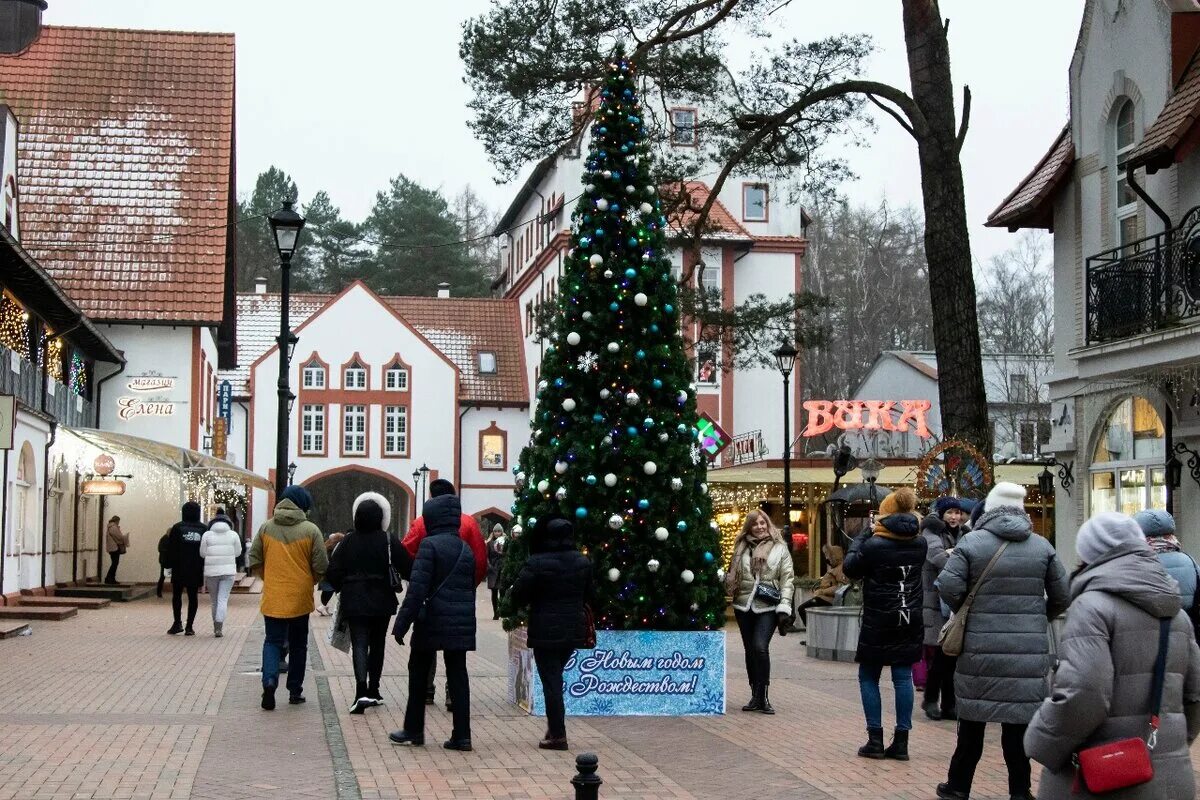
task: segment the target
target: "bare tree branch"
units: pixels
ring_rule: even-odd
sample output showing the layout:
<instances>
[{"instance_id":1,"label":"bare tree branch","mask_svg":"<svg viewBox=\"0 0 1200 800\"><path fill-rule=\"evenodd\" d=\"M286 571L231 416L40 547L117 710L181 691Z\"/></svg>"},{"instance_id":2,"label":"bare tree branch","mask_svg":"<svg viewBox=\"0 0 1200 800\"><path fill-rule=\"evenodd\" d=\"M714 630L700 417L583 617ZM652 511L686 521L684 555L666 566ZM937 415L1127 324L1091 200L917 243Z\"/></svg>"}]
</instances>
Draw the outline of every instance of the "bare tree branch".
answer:
<instances>
[{"instance_id":1,"label":"bare tree branch","mask_svg":"<svg viewBox=\"0 0 1200 800\"><path fill-rule=\"evenodd\" d=\"M631 55L632 60L637 61L652 48L662 45L691 38L712 29L732 13L741 0L699 0L678 11L666 20L657 33L648 38ZM689 28L684 28L671 32L671 29L698 13L715 6L721 7L705 21Z\"/></svg>"},{"instance_id":2,"label":"bare tree branch","mask_svg":"<svg viewBox=\"0 0 1200 800\"><path fill-rule=\"evenodd\" d=\"M964 143L969 124L971 110L972 94L969 86L964 85L963 92L964 95L962 116L958 133L956 138L957 146L960 153Z\"/></svg>"},{"instance_id":3,"label":"bare tree branch","mask_svg":"<svg viewBox=\"0 0 1200 800\"><path fill-rule=\"evenodd\" d=\"M916 135L911 125L894 109L885 105L873 95L869 94L867 96L868 100L890 116L911 136L915 139Z\"/></svg>"}]
</instances>

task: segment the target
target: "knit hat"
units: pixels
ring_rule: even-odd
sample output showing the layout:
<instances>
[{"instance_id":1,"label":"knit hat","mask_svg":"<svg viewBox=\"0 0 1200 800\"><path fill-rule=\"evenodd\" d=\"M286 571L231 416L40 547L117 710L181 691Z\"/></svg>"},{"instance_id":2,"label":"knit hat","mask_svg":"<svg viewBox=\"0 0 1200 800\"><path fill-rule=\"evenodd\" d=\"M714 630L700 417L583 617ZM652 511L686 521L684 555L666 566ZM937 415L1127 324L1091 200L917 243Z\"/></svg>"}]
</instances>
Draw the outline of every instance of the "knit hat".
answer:
<instances>
[{"instance_id":1,"label":"knit hat","mask_svg":"<svg viewBox=\"0 0 1200 800\"><path fill-rule=\"evenodd\" d=\"M1144 541L1141 529L1131 517L1117 512L1103 512L1092 517L1083 523L1078 532L1076 540L1076 550L1081 560L1086 564L1093 563L1113 549L1126 543Z\"/></svg>"},{"instance_id":2,"label":"knit hat","mask_svg":"<svg viewBox=\"0 0 1200 800\"><path fill-rule=\"evenodd\" d=\"M363 532L369 532L377 530L387 530L390 524L391 512L390 502L380 494L372 492L366 492L358 496L353 503L352 512L356 530Z\"/></svg>"},{"instance_id":3,"label":"knit hat","mask_svg":"<svg viewBox=\"0 0 1200 800\"><path fill-rule=\"evenodd\" d=\"M1002 507L1009 507L1024 510L1026 493L1024 487L1010 482L999 482L989 493L984 504L984 511L989 512Z\"/></svg>"},{"instance_id":4,"label":"knit hat","mask_svg":"<svg viewBox=\"0 0 1200 800\"><path fill-rule=\"evenodd\" d=\"M497 533L495 532L504 533L504 528L500 523L496 523L491 530L492 533Z\"/></svg>"},{"instance_id":5,"label":"knit hat","mask_svg":"<svg viewBox=\"0 0 1200 800\"><path fill-rule=\"evenodd\" d=\"M429 487L429 493L431 497L436 497L446 495L455 495L455 488L452 482L446 479L439 478L430 482Z\"/></svg>"},{"instance_id":6,"label":"knit hat","mask_svg":"<svg viewBox=\"0 0 1200 800\"><path fill-rule=\"evenodd\" d=\"M938 518L942 518L945 512L949 510L957 510L961 511L962 507L958 498L950 496L945 496L937 499L934 504L933 508L933 512Z\"/></svg>"},{"instance_id":7,"label":"knit hat","mask_svg":"<svg viewBox=\"0 0 1200 800\"><path fill-rule=\"evenodd\" d=\"M289 500L302 511L307 512L312 508L313 502L312 498L308 491L301 486L293 485L286 487L281 496L281 500Z\"/></svg>"},{"instance_id":8,"label":"knit hat","mask_svg":"<svg viewBox=\"0 0 1200 800\"><path fill-rule=\"evenodd\" d=\"M1138 512L1133 515L1133 519L1140 527L1146 538L1165 536L1175 534L1176 528L1175 522L1171 514L1164 510L1158 509L1149 509Z\"/></svg>"},{"instance_id":9,"label":"knit hat","mask_svg":"<svg viewBox=\"0 0 1200 800\"><path fill-rule=\"evenodd\" d=\"M196 523L200 522L201 516L201 507L196 501L189 501L184 503L181 509L182 519L185 522L191 522Z\"/></svg>"},{"instance_id":10,"label":"knit hat","mask_svg":"<svg viewBox=\"0 0 1200 800\"><path fill-rule=\"evenodd\" d=\"M916 494L911 488L905 487L891 492L880 504L878 516L881 518L899 513L913 513L916 508Z\"/></svg>"}]
</instances>

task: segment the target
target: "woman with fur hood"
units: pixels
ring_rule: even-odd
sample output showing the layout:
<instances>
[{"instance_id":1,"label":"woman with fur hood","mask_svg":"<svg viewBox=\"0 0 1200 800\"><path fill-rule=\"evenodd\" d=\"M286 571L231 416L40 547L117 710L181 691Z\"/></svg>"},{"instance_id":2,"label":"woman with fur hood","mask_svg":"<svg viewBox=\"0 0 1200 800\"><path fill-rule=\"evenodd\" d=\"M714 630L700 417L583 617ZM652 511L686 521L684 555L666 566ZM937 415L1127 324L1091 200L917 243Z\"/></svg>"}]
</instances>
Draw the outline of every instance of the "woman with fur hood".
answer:
<instances>
[{"instance_id":1,"label":"woman with fur hood","mask_svg":"<svg viewBox=\"0 0 1200 800\"><path fill-rule=\"evenodd\" d=\"M926 558L927 544L919 534L915 492L909 488L902 488L888 495L881 503L875 525L854 539L844 562L844 574L851 579L863 579L863 616L856 656L861 697L867 724L868 742L857 751L863 758L908 760L908 734L911 729L914 698L912 667L921 657L923 626L921 568ZM885 749L883 741L882 706L880 680L884 666L889 666L894 689L897 720L892 743Z\"/></svg>"},{"instance_id":2,"label":"woman with fur hood","mask_svg":"<svg viewBox=\"0 0 1200 800\"><path fill-rule=\"evenodd\" d=\"M349 714L363 714L367 708L383 703L379 688L382 673L389 622L398 607L398 600L390 582L389 564L400 561L402 550L400 539L388 531L391 519L390 503L378 493L364 493L355 500L352 509L354 527L334 549L325 578L335 591L340 593L340 613L347 619L350 629L353 665L356 685L354 699Z\"/></svg>"}]
</instances>

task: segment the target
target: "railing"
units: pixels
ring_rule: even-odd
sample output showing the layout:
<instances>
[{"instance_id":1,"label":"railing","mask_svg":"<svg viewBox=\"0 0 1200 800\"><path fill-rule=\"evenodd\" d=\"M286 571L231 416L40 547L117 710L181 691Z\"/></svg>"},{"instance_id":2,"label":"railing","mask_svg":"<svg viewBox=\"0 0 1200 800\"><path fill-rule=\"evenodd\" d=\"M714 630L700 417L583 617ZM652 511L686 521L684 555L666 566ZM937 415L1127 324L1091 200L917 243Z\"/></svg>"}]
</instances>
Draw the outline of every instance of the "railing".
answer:
<instances>
[{"instance_id":1,"label":"railing","mask_svg":"<svg viewBox=\"0 0 1200 800\"><path fill-rule=\"evenodd\" d=\"M763 437L761 430L755 430L735 436L729 449L729 462L731 466L752 463L763 459L768 452Z\"/></svg>"},{"instance_id":2,"label":"railing","mask_svg":"<svg viewBox=\"0 0 1200 800\"><path fill-rule=\"evenodd\" d=\"M96 422L94 406L91 400L74 395L66 385L55 383L53 396L47 393L44 405L41 398L42 388L42 372L29 361L18 356L20 372L12 370L14 352L0 345L0 394L14 395L20 403L29 408L43 411L63 425L71 427L93 427Z\"/></svg>"},{"instance_id":3,"label":"railing","mask_svg":"<svg viewBox=\"0 0 1200 800\"><path fill-rule=\"evenodd\" d=\"M1085 271L1086 289L1086 344L1091 344L1122 339L1170 328L1200 317L1200 206L1187 213L1179 227L1088 257Z\"/></svg>"}]
</instances>

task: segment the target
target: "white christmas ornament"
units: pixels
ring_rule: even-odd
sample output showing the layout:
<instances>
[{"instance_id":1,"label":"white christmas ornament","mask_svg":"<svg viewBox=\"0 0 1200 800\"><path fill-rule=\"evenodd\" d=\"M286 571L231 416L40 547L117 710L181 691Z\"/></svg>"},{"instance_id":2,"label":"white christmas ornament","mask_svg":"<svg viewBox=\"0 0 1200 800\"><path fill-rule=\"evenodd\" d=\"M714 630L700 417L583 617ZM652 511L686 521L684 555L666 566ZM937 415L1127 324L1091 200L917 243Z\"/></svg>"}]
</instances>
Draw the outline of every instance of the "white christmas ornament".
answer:
<instances>
[{"instance_id":1,"label":"white christmas ornament","mask_svg":"<svg viewBox=\"0 0 1200 800\"><path fill-rule=\"evenodd\" d=\"M647 563L647 567L650 572L657 572L661 563L656 559L650 559Z\"/></svg>"},{"instance_id":2,"label":"white christmas ornament","mask_svg":"<svg viewBox=\"0 0 1200 800\"><path fill-rule=\"evenodd\" d=\"M538 382L537 388L539 392L543 391L548 387L548 383L544 380Z\"/></svg>"},{"instance_id":3,"label":"white christmas ornament","mask_svg":"<svg viewBox=\"0 0 1200 800\"><path fill-rule=\"evenodd\" d=\"M669 536L669 531L664 527L657 527L654 533L655 537L659 541L665 541Z\"/></svg>"},{"instance_id":4,"label":"white christmas ornament","mask_svg":"<svg viewBox=\"0 0 1200 800\"><path fill-rule=\"evenodd\" d=\"M566 498L567 494L567 491L565 487L561 487L556 490L555 497L560 501Z\"/></svg>"},{"instance_id":5,"label":"white christmas ornament","mask_svg":"<svg viewBox=\"0 0 1200 800\"><path fill-rule=\"evenodd\" d=\"M620 349L620 345L615 342L611 342L607 344L607 351L611 353L617 353Z\"/></svg>"},{"instance_id":6,"label":"white christmas ornament","mask_svg":"<svg viewBox=\"0 0 1200 800\"><path fill-rule=\"evenodd\" d=\"M660 442L667 442L670 436L665 432L661 432L657 435Z\"/></svg>"},{"instance_id":7,"label":"white christmas ornament","mask_svg":"<svg viewBox=\"0 0 1200 800\"><path fill-rule=\"evenodd\" d=\"M639 395L634 391L629 391L625 396L625 403L630 406L638 405L640 399Z\"/></svg>"},{"instance_id":8,"label":"white christmas ornament","mask_svg":"<svg viewBox=\"0 0 1200 800\"><path fill-rule=\"evenodd\" d=\"M544 493L548 491L550 485L548 480L544 479L539 481L537 485L537 489L540 493Z\"/></svg>"},{"instance_id":9,"label":"white christmas ornament","mask_svg":"<svg viewBox=\"0 0 1200 800\"><path fill-rule=\"evenodd\" d=\"M567 398L563 400L561 405L563 410L567 412L571 412L575 410L576 406L576 402L571 398Z\"/></svg>"},{"instance_id":10,"label":"white christmas ornament","mask_svg":"<svg viewBox=\"0 0 1200 800\"><path fill-rule=\"evenodd\" d=\"M693 582L694 578L694 573L690 570L685 569L681 572L680 577L683 582L689 584Z\"/></svg>"},{"instance_id":11,"label":"white christmas ornament","mask_svg":"<svg viewBox=\"0 0 1200 800\"><path fill-rule=\"evenodd\" d=\"M677 491L682 490L683 483L681 479L676 477L671 479L671 486L672 490Z\"/></svg>"},{"instance_id":12,"label":"white christmas ornament","mask_svg":"<svg viewBox=\"0 0 1200 800\"><path fill-rule=\"evenodd\" d=\"M681 404L686 403L688 396L687 391L681 390L677 395L677 402Z\"/></svg>"},{"instance_id":13,"label":"white christmas ornament","mask_svg":"<svg viewBox=\"0 0 1200 800\"><path fill-rule=\"evenodd\" d=\"M657 471L657 465L652 461L648 461L643 465L643 469L646 475L654 475Z\"/></svg>"},{"instance_id":14,"label":"white christmas ornament","mask_svg":"<svg viewBox=\"0 0 1200 800\"><path fill-rule=\"evenodd\" d=\"M610 279L614 276L611 270L606 269L604 273L603 274L606 279Z\"/></svg>"},{"instance_id":15,"label":"white christmas ornament","mask_svg":"<svg viewBox=\"0 0 1200 800\"><path fill-rule=\"evenodd\" d=\"M709 490L708 484L703 482L700 486L700 490L702 494L707 494Z\"/></svg>"},{"instance_id":16,"label":"white christmas ornament","mask_svg":"<svg viewBox=\"0 0 1200 800\"><path fill-rule=\"evenodd\" d=\"M587 184L585 187L585 191L590 194L594 192L596 188L594 184Z\"/></svg>"},{"instance_id":17,"label":"white christmas ornament","mask_svg":"<svg viewBox=\"0 0 1200 800\"><path fill-rule=\"evenodd\" d=\"M583 311L581 316L584 321L588 321L593 317L592 312L588 311Z\"/></svg>"},{"instance_id":18,"label":"white christmas ornament","mask_svg":"<svg viewBox=\"0 0 1200 800\"><path fill-rule=\"evenodd\" d=\"M710 521L710 528L715 531L719 531L719 526L717 522L714 520L715 521Z\"/></svg>"},{"instance_id":19,"label":"white christmas ornament","mask_svg":"<svg viewBox=\"0 0 1200 800\"><path fill-rule=\"evenodd\" d=\"M624 520L622 516L618 514L613 514L608 520L609 527L615 530L620 529L624 523Z\"/></svg>"},{"instance_id":20,"label":"white christmas ornament","mask_svg":"<svg viewBox=\"0 0 1200 800\"><path fill-rule=\"evenodd\" d=\"M608 399L611 395L610 390L606 388L602 388L599 393L600 399Z\"/></svg>"},{"instance_id":21,"label":"white christmas ornament","mask_svg":"<svg viewBox=\"0 0 1200 800\"><path fill-rule=\"evenodd\" d=\"M608 179L612 177L612 173L611 170L603 170L602 174L604 178Z\"/></svg>"},{"instance_id":22,"label":"white christmas ornament","mask_svg":"<svg viewBox=\"0 0 1200 800\"><path fill-rule=\"evenodd\" d=\"M603 257L599 254L592 254L589 258L589 264L594 267L599 266L604 262Z\"/></svg>"},{"instance_id":23,"label":"white christmas ornament","mask_svg":"<svg viewBox=\"0 0 1200 800\"><path fill-rule=\"evenodd\" d=\"M596 202L596 206L597 210L602 211L608 211L609 204L607 200L603 198L599 198Z\"/></svg>"},{"instance_id":24,"label":"white christmas ornament","mask_svg":"<svg viewBox=\"0 0 1200 800\"><path fill-rule=\"evenodd\" d=\"M517 482L524 483L526 479L526 473L522 471L517 473L516 478Z\"/></svg>"},{"instance_id":25,"label":"white christmas ornament","mask_svg":"<svg viewBox=\"0 0 1200 800\"><path fill-rule=\"evenodd\" d=\"M641 212L644 214L649 214L653 212L653 206L647 202L643 202L640 207Z\"/></svg>"},{"instance_id":26,"label":"white christmas ornament","mask_svg":"<svg viewBox=\"0 0 1200 800\"><path fill-rule=\"evenodd\" d=\"M636 188L632 185L628 185L627 187L626 185L626 192L629 194L633 194L636 192Z\"/></svg>"},{"instance_id":27,"label":"white christmas ornament","mask_svg":"<svg viewBox=\"0 0 1200 800\"><path fill-rule=\"evenodd\" d=\"M581 339L580 335L576 332L573 331L567 334L567 343L573 346L580 344Z\"/></svg>"},{"instance_id":28,"label":"white christmas ornament","mask_svg":"<svg viewBox=\"0 0 1200 800\"><path fill-rule=\"evenodd\" d=\"M608 580L611 582L616 582L620 577L620 571L615 568L610 568L607 573Z\"/></svg>"},{"instance_id":29,"label":"white christmas ornament","mask_svg":"<svg viewBox=\"0 0 1200 800\"><path fill-rule=\"evenodd\" d=\"M646 306L648 302L648 298L646 294L640 292L635 295L634 300L635 304L640 307Z\"/></svg>"},{"instance_id":30,"label":"white christmas ornament","mask_svg":"<svg viewBox=\"0 0 1200 800\"><path fill-rule=\"evenodd\" d=\"M612 473L607 473L604 477L604 482L607 487L614 487L617 483L617 476Z\"/></svg>"},{"instance_id":31,"label":"white christmas ornament","mask_svg":"<svg viewBox=\"0 0 1200 800\"><path fill-rule=\"evenodd\" d=\"M560 475L564 474L567 470L568 466L567 462L560 461L555 463L555 469L556 473Z\"/></svg>"},{"instance_id":32,"label":"white christmas ornament","mask_svg":"<svg viewBox=\"0 0 1200 800\"><path fill-rule=\"evenodd\" d=\"M523 531L523 527L520 525L514 525L511 530L510 533L513 538L518 538L522 535Z\"/></svg>"},{"instance_id":33,"label":"white christmas ornament","mask_svg":"<svg viewBox=\"0 0 1200 800\"><path fill-rule=\"evenodd\" d=\"M723 581L725 577L726 573L724 569L719 568L716 574L719 581Z\"/></svg>"},{"instance_id":34,"label":"white christmas ornament","mask_svg":"<svg viewBox=\"0 0 1200 800\"><path fill-rule=\"evenodd\" d=\"M700 606L696 603L692 603L690 607L690 610L694 611L698 611Z\"/></svg>"}]
</instances>

